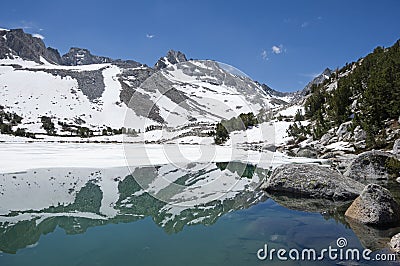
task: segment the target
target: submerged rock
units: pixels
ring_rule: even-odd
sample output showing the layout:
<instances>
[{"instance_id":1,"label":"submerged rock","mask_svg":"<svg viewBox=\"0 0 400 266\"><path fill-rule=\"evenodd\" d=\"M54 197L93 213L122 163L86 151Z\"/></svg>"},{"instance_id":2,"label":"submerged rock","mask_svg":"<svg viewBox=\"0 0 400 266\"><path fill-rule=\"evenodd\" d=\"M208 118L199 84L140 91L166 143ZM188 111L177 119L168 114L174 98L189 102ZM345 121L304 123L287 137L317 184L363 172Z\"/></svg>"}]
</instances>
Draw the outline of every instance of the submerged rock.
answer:
<instances>
[{"instance_id":1,"label":"submerged rock","mask_svg":"<svg viewBox=\"0 0 400 266\"><path fill-rule=\"evenodd\" d=\"M362 180L371 179L375 180L388 179L389 173L387 168L386 163L389 158L394 157L392 154L384 152L378 151L368 151L363 153L358 156L353 160L345 171L344 176L351 178L358 181Z\"/></svg>"},{"instance_id":2,"label":"submerged rock","mask_svg":"<svg viewBox=\"0 0 400 266\"><path fill-rule=\"evenodd\" d=\"M400 206L394 199L388 190L376 184L370 184L365 187L360 196L356 198L352 204L345 213L345 216L365 225L378 226L390 226L398 224L400 221Z\"/></svg>"},{"instance_id":3,"label":"submerged rock","mask_svg":"<svg viewBox=\"0 0 400 266\"><path fill-rule=\"evenodd\" d=\"M308 198L329 199L336 201L340 200L344 201L356 198L361 192L364 186L363 184L343 176L339 173L329 168L315 165L305 164L288 164L276 168L268 179L261 187L262 188L269 192L274 192L287 193L295 196L299 196Z\"/></svg>"},{"instance_id":4,"label":"submerged rock","mask_svg":"<svg viewBox=\"0 0 400 266\"><path fill-rule=\"evenodd\" d=\"M306 212L329 214L338 212L340 209L343 217L344 217L343 213L348 207L351 203L351 201L333 201L328 199L308 198L291 196L287 194L281 194L276 192L272 194L267 193L268 197L270 198L281 206L288 209Z\"/></svg>"},{"instance_id":5,"label":"submerged rock","mask_svg":"<svg viewBox=\"0 0 400 266\"><path fill-rule=\"evenodd\" d=\"M369 226L360 223L348 218L345 220L359 240L362 246L371 250L376 251L388 248L388 244L390 240L391 236L392 236L400 231L400 227L392 228L388 228L382 229Z\"/></svg>"}]
</instances>

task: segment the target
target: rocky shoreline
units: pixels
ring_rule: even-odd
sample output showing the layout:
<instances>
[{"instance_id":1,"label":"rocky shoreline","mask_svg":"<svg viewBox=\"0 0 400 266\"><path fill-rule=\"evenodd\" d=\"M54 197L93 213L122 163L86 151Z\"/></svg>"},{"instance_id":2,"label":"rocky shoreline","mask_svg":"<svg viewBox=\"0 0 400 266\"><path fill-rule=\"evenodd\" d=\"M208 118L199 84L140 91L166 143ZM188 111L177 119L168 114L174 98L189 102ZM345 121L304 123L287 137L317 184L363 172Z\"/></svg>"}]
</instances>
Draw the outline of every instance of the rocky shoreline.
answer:
<instances>
[{"instance_id":1,"label":"rocky shoreline","mask_svg":"<svg viewBox=\"0 0 400 266\"><path fill-rule=\"evenodd\" d=\"M364 152L359 154L339 152L335 153L328 152L317 156L314 150L306 148L296 150L297 154L313 158L317 157L329 160L331 166L325 166L306 164L294 164L277 167L261 186L273 200L285 207L296 210L324 213L335 213L340 216L342 221L350 226L359 238L364 247L374 250L389 249L393 252L400 253L400 214L399 195L392 195L391 191L399 186L400 174L400 139L396 139L392 151L373 150Z\"/></svg>"}]
</instances>

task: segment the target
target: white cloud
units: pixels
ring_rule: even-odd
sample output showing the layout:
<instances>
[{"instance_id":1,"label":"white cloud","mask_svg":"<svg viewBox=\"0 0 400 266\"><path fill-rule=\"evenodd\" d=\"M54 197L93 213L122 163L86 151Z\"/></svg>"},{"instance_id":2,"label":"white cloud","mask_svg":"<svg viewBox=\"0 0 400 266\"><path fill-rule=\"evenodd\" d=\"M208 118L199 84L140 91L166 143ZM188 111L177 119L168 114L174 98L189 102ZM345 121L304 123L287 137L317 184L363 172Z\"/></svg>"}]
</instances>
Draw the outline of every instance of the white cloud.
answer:
<instances>
[{"instance_id":1,"label":"white cloud","mask_svg":"<svg viewBox=\"0 0 400 266\"><path fill-rule=\"evenodd\" d=\"M155 37L155 35L151 34L146 34L146 37L149 39L151 39Z\"/></svg>"},{"instance_id":2,"label":"white cloud","mask_svg":"<svg viewBox=\"0 0 400 266\"><path fill-rule=\"evenodd\" d=\"M321 74L319 73L299 73L299 75L305 77L314 79L312 78L314 78L318 76L319 75Z\"/></svg>"},{"instance_id":3,"label":"white cloud","mask_svg":"<svg viewBox=\"0 0 400 266\"><path fill-rule=\"evenodd\" d=\"M283 52L284 50L283 51L283 46L282 44L278 46L275 45L271 47L272 52L275 54L279 54Z\"/></svg>"},{"instance_id":4,"label":"white cloud","mask_svg":"<svg viewBox=\"0 0 400 266\"><path fill-rule=\"evenodd\" d=\"M302 28L304 28L308 26L309 26L309 22L303 22L301 25Z\"/></svg>"},{"instance_id":5,"label":"white cloud","mask_svg":"<svg viewBox=\"0 0 400 266\"><path fill-rule=\"evenodd\" d=\"M38 38L42 40L45 38L43 35L36 33L32 34L33 37Z\"/></svg>"},{"instance_id":6,"label":"white cloud","mask_svg":"<svg viewBox=\"0 0 400 266\"><path fill-rule=\"evenodd\" d=\"M268 52L264 49L261 53L261 56L263 60L268 60L267 53Z\"/></svg>"}]
</instances>

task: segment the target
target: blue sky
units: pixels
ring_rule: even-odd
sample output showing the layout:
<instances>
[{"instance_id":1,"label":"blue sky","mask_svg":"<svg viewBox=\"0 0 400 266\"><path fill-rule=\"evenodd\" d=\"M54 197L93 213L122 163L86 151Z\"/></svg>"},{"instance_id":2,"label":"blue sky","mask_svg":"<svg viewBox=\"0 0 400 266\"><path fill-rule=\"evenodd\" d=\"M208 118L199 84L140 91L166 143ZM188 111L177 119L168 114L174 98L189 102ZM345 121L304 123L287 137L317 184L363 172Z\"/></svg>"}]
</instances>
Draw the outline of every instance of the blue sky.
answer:
<instances>
[{"instance_id":1,"label":"blue sky","mask_svg":"<svg viewBox=\"0 0 400 266\"><path fill-rule=\"evenodd\" d=\"M233 1L212 0L208 1L120 1L116 0L110 1L2 1L2 14L0 18L0 27L9 28L24 28L26 32L44 35L46 45L56 48L63 54L72 46L90 49L93 54L125 59L133 59L151 66L170 49L179 50L185 53L188 58L203 59L211 59L233 65L254 79L267 84L273 88L282 91L292 91L300 89L314 76L327 67L334 68L343 66L347 62L354 61L370 52L377 46L391 46L400 36L400 1L394 0L368 1L306 1Z\"/></svg>"}]
</instances>

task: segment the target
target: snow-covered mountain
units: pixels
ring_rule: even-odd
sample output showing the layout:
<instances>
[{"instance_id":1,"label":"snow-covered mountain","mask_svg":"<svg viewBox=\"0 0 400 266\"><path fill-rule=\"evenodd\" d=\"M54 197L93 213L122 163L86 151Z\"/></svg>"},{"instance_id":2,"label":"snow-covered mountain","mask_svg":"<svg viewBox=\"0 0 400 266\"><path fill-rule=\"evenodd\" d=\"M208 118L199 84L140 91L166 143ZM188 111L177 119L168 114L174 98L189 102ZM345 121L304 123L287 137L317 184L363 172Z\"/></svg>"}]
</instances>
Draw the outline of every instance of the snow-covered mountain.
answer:
<instances>
[{"instance_id":1,"label":"snow-covered mountain","mask_svg":"<svg viewBox=\"0 0 400 266\"><path fill-rule=\"evenodd\" d=\"M154 69L132 60L117 60L106 57L92 55L89 50L80 48L71 48L67 54L61 56L56 49L46 47L42 40L20 30L0 30L0 102L3 112L14 113L23 118L21 122L13 125L13 129L22 128L29 132L40 134L48 134L44 120L54 128L52 135L72 135L86 127L94 136L107 132L121 132L121 128L135 129L135 132L152 126L182 127L198 123L212 124L219 121L250 112L256 113L281 106L290 100L290 96L277 94L267 86L256 82L248 78L228 72L215 61L205 60L187 60L183 53L171 50L155 64Z\"/></svg>"}]
</instances>

